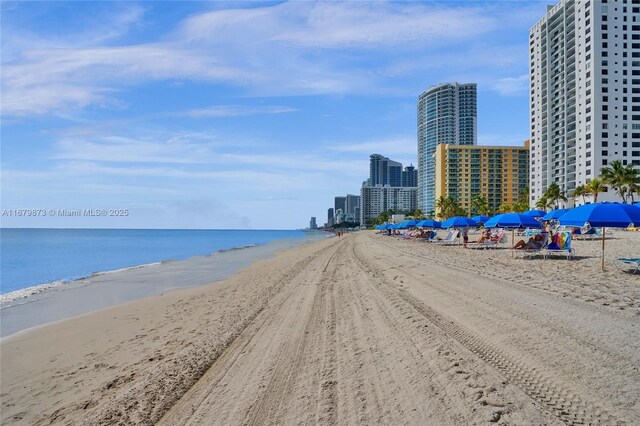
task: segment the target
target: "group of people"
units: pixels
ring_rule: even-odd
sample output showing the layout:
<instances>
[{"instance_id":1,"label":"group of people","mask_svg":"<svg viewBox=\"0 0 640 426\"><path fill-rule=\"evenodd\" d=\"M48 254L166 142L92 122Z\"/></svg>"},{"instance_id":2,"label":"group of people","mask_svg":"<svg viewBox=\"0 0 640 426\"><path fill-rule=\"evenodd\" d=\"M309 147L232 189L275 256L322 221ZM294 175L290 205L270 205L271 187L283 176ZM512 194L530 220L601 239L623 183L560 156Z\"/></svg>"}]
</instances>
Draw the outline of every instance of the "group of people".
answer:
<instances>
[{"instance_id":1,"label":"group of people","mask_svg":"<svg viewBox=\"0 0 640 426\"><path fill-rule=\"evenodd\" d=\"M552 241L550 247L553 245L553 232L551 224L548 220L544 225L544 231L538 234L533 235L527 240L521 239L511 247L515 250L538 250L544 248L547 244L547 242ZM499 232L492 233L490 229L483 229L480 238L475 241L469 242L468 228L461 228L461 234L464 248L468 248L468 244L484 244L492 242L497 243L499 242L503 234ZM438 239L436 230L423 229L421 230L416 230L403 234L395 233L391 230L387 230L387 235L403 235L409 238L415 238L431 240Z\"/></svg>"},{"instance_id":2,"label":"group of people","mask_svg":"<svg viewBox=\"0 0 640 426\"><path fill-rule=\"evenodd\" d=\"M519 240L511 249L518 250L539 250L543 248L551 241L548 248L553 249L559 249L555 245L554 238L553 229L549 220L544 223L544 229L541 233L534 235L527 240L529 241Z\"/></svg>"}]
</instances>

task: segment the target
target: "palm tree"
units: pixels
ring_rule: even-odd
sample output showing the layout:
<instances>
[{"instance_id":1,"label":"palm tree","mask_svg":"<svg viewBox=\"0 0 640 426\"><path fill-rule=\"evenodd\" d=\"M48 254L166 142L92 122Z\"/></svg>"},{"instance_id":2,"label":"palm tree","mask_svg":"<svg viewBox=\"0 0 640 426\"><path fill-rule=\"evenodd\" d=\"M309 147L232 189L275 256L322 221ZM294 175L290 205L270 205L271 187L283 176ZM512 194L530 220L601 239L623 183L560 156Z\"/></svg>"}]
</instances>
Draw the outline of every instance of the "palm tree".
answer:
<instances>
[{"instance_id":1,"label":"palm tree","mask_svg":"<svg viewBox=\"0 0 640 426\"><path fill-rule=\"evenodd\" d=\"M585 188L588 192L594 196L594 203L597 203L598 195L606 190L606 186L600 178L593 178L586 184Z\"/></svg>"},{"instance_id":2,"label":"palm tree","mask_svg":"<svg viewBox=\"0 0 640 426\"><path fill-rule=\"evenodd\" d=\"M536 207L539 209L546 210L546 207L547 209L549 203L546 196L544 194L536 203Z\"/></svg>"},{"instance_id":3,"label":"palm tree","mask_svg":"<svg viewBox=\"0 0 640 426\"><path fill-rule=\"evenodd\" d=\"M528 210L530 205L526 202L518 201L517 202L513 204L511 208L513 212L520 213L521 213Z\"/></svg>"},{"instance_id":4,"label":"palm tree","mask_svg":"<svg viewBox=\"0 0 640 426\"><path fill-rule=\"evenodd\" d=\"M626 198L628 190L626 183L628 173L620 160L613 160L608 166L601 169L601 175L603 182L611 186L621 197L624 203L626 203Z\"/></svg>"},{"instance_id":5,"label":"palm tree","mask_svg":"<svg viewBox=\"0 0 640 426\"><path fill-rule=\"evenodd\" d=\"M444 211L446 210L447 198L443 196L440 196L435 202L436 212L436 216L440 218L444 217Z\"/></svg>"},{"instance_id":6,"label":"palm tree","mask_svg":"<svg viewBox=\"0 0 640 426\"><path fill-rule=\"evenodd\" d=\"M502 203L498 208L498 212L501 213L507 213L511 211L512 209L510 205L506 203Z\"/></svg>"},{"instance_id":7,"label":"palm tree","mask_svg":"<svg viewBox=\"0 0 640 426\"><path fill-rule=\"evenodd\" d=\"M588 195L588 191L584 185L580 185L575 188L572 195L573 199L577 198L582 197L583 203L584 204L586 204L586 201L585 196Z\"/></svg>"},{"instance_id":8,"label":"palm tree","mask_svg":"<svg viewBox=\"0 0 640 426\"><path fill-rule=\"evenodd\" d=\"M437 216L443 219L447 219L454 216L459 215L465 215L466 211L460 207L460 205L450 196L445 197L441 195L436 201L436 209L439 211Z\"/></svg>"},{"instance_id":9,"label":"palm tree","mask_svg":"<svg viewBox=\"0 0 640 426\"><path fill-rule=\"evenodd\" d=\"M471 203L471 207L473 211L474 211L478 214L486 214L490 212L487 201L486 197L485 197L481 195L476 195L473 199Z\"/></svg>"},{"instance_id":10,"label":"palm tree","mask_svg":"<svg viewBox=\"0 0 640 426\"><path fill-rule=\"evenodd\" d=\"M550 207L558 208L558 200L562 200L566 202L567 198L561 190L558 184L554 182L554 183L550 184L544 194L545 198L547 199L549 203L547 207L552 206Z\"/></svg>"},{"instance_id":11,"label":"palm tree","mask_svg":"<svg viewBox=\"0 0 640 426\"><path fill-rule=\"evenodd\" d=\"M517 201L520 205L525 207L523 211L525 211L529 209L529 186L527 185L519 191Z\"/></svg>"},{"instance_id":12,"label":"palm tree","mask_svg":"<svg viewBox=\"0 0 640 426\"><path fill-rule=\"evenodd\" d=\"M625 167L624 172L624 178L623 180L626 185L628 194L631 198L632 205L635 201L633 193L640 193L640 169L636 169L634 164L630 164Z\"/></svg>"}]
</instances>

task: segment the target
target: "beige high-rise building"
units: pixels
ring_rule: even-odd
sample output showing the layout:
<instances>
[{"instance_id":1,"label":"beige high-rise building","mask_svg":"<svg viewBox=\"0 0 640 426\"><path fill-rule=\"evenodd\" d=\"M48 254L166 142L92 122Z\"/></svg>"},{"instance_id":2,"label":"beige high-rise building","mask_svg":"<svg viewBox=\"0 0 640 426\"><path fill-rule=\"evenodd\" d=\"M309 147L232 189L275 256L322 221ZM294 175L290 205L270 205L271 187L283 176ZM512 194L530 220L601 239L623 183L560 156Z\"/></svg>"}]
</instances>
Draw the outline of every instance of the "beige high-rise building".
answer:
<instances>
[{"instance_id":1,"label":"beige high-rise building","mask_svg":"<svg viewBox=\"0 0 640 426\"><path fill-rule=\"evenodd\" d=\"M524 146L520 147L510 146L483 146L442 144L437 146L435 154L435 199L451 196L454 200L470 214L474 214L471 207L472 199L478 195L484 196L492 212L496 212L501 204L505 203L511 205L517 202L519 193L527 187L529 176L529 141L525 141Z\"/></svg>"}]
</instances>

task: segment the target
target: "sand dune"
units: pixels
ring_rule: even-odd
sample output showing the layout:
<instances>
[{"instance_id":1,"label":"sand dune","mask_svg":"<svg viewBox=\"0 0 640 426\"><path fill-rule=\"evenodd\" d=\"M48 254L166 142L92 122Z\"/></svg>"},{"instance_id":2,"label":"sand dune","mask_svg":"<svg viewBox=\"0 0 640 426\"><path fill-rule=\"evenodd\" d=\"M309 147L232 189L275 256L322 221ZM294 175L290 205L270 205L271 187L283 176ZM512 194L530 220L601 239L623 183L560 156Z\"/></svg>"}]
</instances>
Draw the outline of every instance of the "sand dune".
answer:
<instances>
[{"instance_id":1,"label":"sand dune","mask_svg":"<svg viewBox=\"0 0 640 426\"><path fill-rule=\"evenodd\" d=\"M476 424L640 424L640 297L637 293L640 277L614 272L600 274L585 245L578 261L512 259L504 250L474 252L457 247L435 247L363 232L282 252L276 259L259 262L229 280L189 290L181 290L20 333L2 340L2 424L357 424L461 425ZM635 236L621 235L623 242L637 248Z\"/></svg>"}]
</instances>

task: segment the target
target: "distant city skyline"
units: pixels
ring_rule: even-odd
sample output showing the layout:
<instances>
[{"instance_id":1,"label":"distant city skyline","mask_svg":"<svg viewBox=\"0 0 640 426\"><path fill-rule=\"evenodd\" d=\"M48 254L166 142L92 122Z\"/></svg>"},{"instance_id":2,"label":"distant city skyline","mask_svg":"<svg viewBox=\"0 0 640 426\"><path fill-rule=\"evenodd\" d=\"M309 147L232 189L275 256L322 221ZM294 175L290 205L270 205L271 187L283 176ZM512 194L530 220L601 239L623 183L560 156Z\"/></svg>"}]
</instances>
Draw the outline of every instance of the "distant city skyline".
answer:
<instances>
[{"instance_id":1,"label":"distant city skyline","mask_svg":"<svg viewBox=\"0 0 640 426\"><path fill-rule=\"evenodd\" d=\"M307 226L311 217L323 217L335 194L358 193L370 154L378 151L406 165L417 164L415 103L419 94L431 85L451 81L478 83L478 144L483 145L516 145L529 136L528 75L528 31L545 14L547 2L274 2L1 2L2 116L1 189L2 209L68 210L93 209L128 212L124 215L68 217L50 216L2 216L2 227L177 228L230 228L293 229Z\"/></svg>"}]
</instances>

